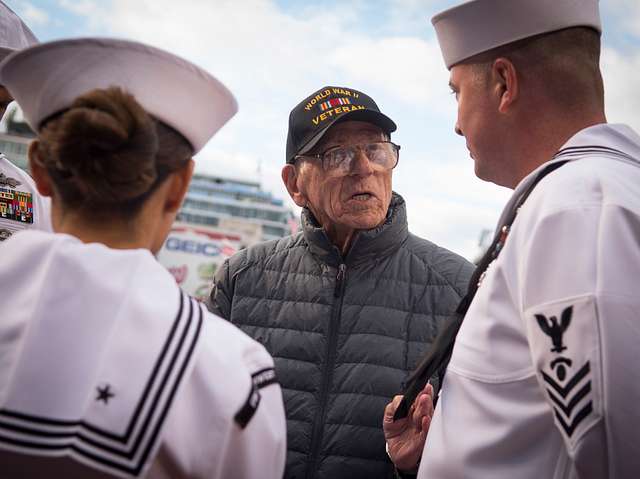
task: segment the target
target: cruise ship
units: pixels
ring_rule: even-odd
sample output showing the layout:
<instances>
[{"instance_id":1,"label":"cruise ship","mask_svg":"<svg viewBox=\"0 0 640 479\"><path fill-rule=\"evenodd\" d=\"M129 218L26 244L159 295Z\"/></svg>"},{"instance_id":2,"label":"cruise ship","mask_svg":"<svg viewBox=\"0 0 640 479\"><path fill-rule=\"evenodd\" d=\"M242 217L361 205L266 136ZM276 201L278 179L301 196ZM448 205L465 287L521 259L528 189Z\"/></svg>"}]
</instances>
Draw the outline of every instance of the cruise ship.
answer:
<instances>
[{"instance_id":1,"label":"cruise ship","mask_svg":"<svg viewBox=\"0 0 640 479\"><path fill-rule=\"evenodd\" d=\"M176 220L187 223L229 229L228 224L238 224L238 220L251 225L255 225L259 230L260 239L264 241L279 238L292 233L296 228L292 209L286 205L282 199L274 197L271 193L263 190L258 182L225 178L201 174L194 174L189 190L181 210Z\"/></svg>"}]
</instances>

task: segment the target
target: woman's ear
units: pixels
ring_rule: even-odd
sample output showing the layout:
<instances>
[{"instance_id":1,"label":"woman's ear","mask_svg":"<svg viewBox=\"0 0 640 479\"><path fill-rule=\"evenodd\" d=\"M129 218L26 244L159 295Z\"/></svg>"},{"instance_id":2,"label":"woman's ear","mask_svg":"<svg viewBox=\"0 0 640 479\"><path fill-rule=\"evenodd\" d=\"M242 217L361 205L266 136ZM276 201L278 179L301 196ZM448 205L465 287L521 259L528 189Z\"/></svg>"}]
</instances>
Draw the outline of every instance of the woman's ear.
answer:
<instances>
[{"instance_id":1,"label":"woman's ear","mask_svg":"<svg viewBox=\"0 0 640 479\"><path fill-rule=\"evenodd\" d=\"M31 175L36 185L38 193L43 196L50 197L53 195L53 189L50 177L46 169L43 165L43 162L40 156L41 155L40 148L40 142L36 139L29 144L28 154L29 164Z\"/></svg>"},{"instance_id":2,"label":"woman's ear","mask_svg":"<svg viewBox=\"0 0 640 479\"><path fill-rule=\"evenodd\" d=\"M304 207L307 205L307 198L306 196L300 187L300 170L294 165L287 164L282 168L281 176L284 184L289 194L297 206Z\"/></svg>"}]
</instances>

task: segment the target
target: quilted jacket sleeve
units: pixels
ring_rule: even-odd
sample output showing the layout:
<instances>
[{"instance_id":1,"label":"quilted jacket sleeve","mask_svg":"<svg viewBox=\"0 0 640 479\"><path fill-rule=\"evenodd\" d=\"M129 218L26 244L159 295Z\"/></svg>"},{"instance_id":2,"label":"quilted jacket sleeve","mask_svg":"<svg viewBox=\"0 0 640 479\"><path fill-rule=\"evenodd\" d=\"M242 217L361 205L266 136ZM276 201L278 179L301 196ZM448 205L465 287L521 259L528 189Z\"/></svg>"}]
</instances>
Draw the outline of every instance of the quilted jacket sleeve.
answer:
<instances>
[{"instance_id":1,"label":"quilted jacket sleeve","mask_svg":"<svg viewBox=\"0 0 640 479\"><path fill-rule=\"evenodd\" d=\"M226 260L218 270L215 276L212 290L206 303L206 305L209 311L225 319L230 320L231 312L233 293L232 286L230 281L229 268L229 260Z\"/></svg>"}]
</instances>

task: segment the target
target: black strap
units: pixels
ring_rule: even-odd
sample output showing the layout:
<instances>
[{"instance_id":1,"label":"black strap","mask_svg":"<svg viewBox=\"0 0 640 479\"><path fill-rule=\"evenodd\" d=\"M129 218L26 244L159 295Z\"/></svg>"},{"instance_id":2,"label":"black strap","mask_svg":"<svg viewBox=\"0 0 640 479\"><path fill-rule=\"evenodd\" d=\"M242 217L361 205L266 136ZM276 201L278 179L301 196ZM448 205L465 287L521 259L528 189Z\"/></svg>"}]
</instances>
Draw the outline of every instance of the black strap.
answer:
<instances>
[{"instance_id":1,"label":"black strap","mask_svg":"<svg viewBox=\"0 0 640 479\"><path fill-rule=\"evenodd\" d=\"M410 407L419 393L425 386L430 378L438 374L442 386L447 366L450 360L457 334L462 324L465 315L489 266L498 256L503 247L511 227L520 208L539 182L546 176L568 162L568 159L550 164L539 172L536 178L520 196L506 217L495 237L491 245L478 264L470 280L467 293L458 306L455 316L443 326L433 343L428 353L408 379L403 398L394 415L394 420L402 419L408 415Z\"/></svg>"}]
</instances>

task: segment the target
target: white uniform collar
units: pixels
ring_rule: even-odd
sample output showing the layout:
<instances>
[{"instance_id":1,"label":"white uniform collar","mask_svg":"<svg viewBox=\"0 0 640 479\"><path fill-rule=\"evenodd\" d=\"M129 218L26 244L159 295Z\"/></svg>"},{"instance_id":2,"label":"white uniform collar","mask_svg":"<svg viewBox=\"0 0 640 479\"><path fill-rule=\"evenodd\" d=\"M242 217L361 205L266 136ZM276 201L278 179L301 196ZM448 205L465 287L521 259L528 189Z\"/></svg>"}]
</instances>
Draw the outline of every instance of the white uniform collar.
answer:
<instances>
[{"instance_id":1,"label":"white uniform collar","mask_svg":"<svg viewBox=\"0 0 640 479\"><path fill-rule=\"evenodd\" d=\"M613 124L601 123L581 130L575 134L560 148L559 152L571 148L599 146L612 148L635 158L640 158L640 136L629 126L622 124ZM549 165L561 161L573 161L581 156L555 158L541 165L519 182L504 209L500 217L496 231L497 235L502 224L522 193L527 190L538 175L540 171Z\"/></svg>"},{"instance_id":2,"label":"white uniform collar","mask_svg":"<svg viewBox=\"0 0 640 479\"><path fill-rule=\"evenodd\" d=\"M12 300L4 302L0 364L5 374L0 374L0 435L6 422L26 431L5 447L15 451L57 455L68 454L81 462L123 477L137 476L147 468L155 454L166 415L182 379L188 372L202 322L203 313L200 306L180 291L172 276L158 264L148 250L115 250L98 243L85 244L72 236L25 230L2 244L3 267L1 276L4 294ZM37 386L31 378L38 378Z\"/></svg>"}]
</instances>

